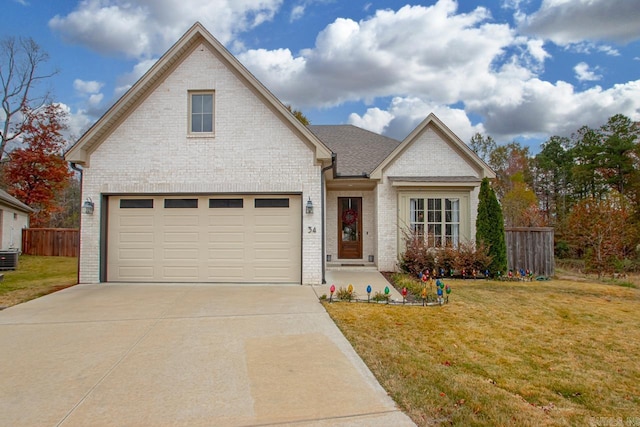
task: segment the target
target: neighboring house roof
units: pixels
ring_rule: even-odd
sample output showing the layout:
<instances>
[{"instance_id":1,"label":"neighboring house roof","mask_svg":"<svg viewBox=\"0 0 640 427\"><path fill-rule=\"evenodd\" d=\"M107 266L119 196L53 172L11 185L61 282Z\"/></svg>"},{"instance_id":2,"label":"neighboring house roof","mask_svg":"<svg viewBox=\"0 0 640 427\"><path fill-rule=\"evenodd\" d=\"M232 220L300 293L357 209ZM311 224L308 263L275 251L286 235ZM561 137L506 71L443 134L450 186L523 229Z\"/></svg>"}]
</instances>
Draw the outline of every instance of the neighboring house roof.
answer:
<instances>
[{"instance_id":1,"label":"neighboring house roof","mask_svg":"<svg viewBox=\"0 0 640 427\"><path fill-rule=\"evenodd\" d=\"M480 173L480 177L495 178L495 172L474 152L435 115L431 113L394 149L392 153L379 164L371 174L371 179L381 179L384 169L389 165L416 140L420 137L425 130L430 127L434 128L443 135L445 140L460 154L461 158L468 160Z\"/></svg>"},{"instance_id":2,"label":"neighboring house roof","mask_svg":"<svg viewBox=\"0 0 640 427\"><path fill-rule=\"evenodd\" d=\"M263 85L219 42L197 21L126 93L66 152L65 159L73 163L78 163L88 167L89 156L121 122L145 97L167 74L171 73L175 65L191 52L193 47L200 43L205 43L214 52L221 62L227 66L276 112L315 152L316 159L322 161L331 160L332 153L312 132L299 122L271 92Z\"/></svg>"},{"instance_id":3,"label":"neighboring house roof","mask_svg":"<svg viewBox=\"0 0 640 427\"><path fill-rule=\"evenodd\" d=\"M351 125L309 125L309 129L336 154L336 172L338 177L355 176L367 176L400 145L400 141Z\"/></svg>"},{"instance_id":4,"label":"neighboring house roof","mask_svg":"<svg viewBox=\"0 0 640 427\"><path fill-rule=\"evenodd\" d=\"M4 204L9 206L15 209L27 213L31 213L35 210L23 203L3 190L0 189L0 204Z\"/></svg>"}]
</instances>

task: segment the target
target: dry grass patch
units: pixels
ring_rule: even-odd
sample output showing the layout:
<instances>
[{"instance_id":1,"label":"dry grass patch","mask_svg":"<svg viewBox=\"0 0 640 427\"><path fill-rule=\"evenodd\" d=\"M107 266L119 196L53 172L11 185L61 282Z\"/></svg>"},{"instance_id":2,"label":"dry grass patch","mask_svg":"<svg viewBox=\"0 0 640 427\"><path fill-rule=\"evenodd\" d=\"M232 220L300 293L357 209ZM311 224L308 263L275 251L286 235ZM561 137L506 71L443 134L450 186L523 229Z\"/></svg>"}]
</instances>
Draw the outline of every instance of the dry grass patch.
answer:
<instances>
[{"instance_id":1,"label":"dry grass patch","mask_svg":"<svg viewBox=\"0 0 640 427\"><path fill-rule=\"evenodd\" d=\"M640 421L640 364L637 359L640 349L640 290L610 285L559 280L528 283L446 280L454 288L448 305L433 308L389 306L361 304L324 304L328 312L385 388L405 412L419 425L514 425L529 426L552 425L588 425L605 416Z\"/></svg>"},{"instance_id":2,"label":"dry grass patch","mask_svg":"<svg viewBox=\"0 0 640 427\"><path fill-rule=\"evenodd\" d=\"M14 271L3 271L4 279L0 284L0 306L12 306L56 291L77 284L77 267L78 259L74 257L51 257L20 255L18 269Z\"/></svg>"}]
</instances>

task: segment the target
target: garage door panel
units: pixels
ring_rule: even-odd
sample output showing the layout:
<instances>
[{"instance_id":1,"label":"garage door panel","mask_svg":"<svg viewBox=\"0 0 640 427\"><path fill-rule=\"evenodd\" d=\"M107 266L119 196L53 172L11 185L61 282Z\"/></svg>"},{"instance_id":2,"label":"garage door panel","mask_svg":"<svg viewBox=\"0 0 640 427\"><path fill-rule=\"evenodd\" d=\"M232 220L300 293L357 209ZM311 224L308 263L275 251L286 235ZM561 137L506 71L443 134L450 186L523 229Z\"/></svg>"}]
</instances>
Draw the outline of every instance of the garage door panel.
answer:
<instances>
[{"instance_id":1,"label":"garage door panel","mask_svg":"<svg viewBox=\"0 0 640 427\"><path fill-rule=\"evenodd\" d=\"M154 270L152 266L143 267L137 266L128 267L124 266L120 266L118 270L119 277L124 281L132 281L145 280L147 281L155 279L153 275Z\"/></svg>"},{"instance_id":2,"label":"garage door panel","mask_svg":"<svg viewBox=\"0 0 640 427\"><path fill-rule=\"evenodd\" d=\"M153 208L120 209L119 197L109 198L109 213L107 279L111 281L142 281L264 283L299 283L301 271L301 196L236 196L232 195L212 203L210 197L185 195L183 199L197 199L197 208L166 208L164 196L153 196ZM254 208L254 198L269 199L289 199L289 207Z\"/></svg>"},{"instance_id":3,"label":"garage door panel","mask_svg":"<svg viewBox=\"0 0 640 427\"><path fill-rule=\"evenodd\" d=\"M222 267L218 268L210 267L208 271L207 281L214 282L246 282L245 275L245 271L240 267Z\"/></svg>"},{"instance_id":4,"label":"garage door panel","mask_svg":"<svg viewBox=\"0 0 640 427\"><path fill-rule=\"evenodd\" d=\"M124 232L124 231L118 234L118 241L123 244L130 243L136 244L149 243L154 243L154 232Z\"/></svg>"},{"instance_id":5,"label":"garage door panel","mask_svg":"<svg viewBox=\"0 0 640 427\"><path fill-rule=\"evenodd\" d=\"M182 228L189 227L198 227L200 224L200 216L196 214L184 214L178 215L172 214L174 215L165 215L163 221L165 226L174 226Z\"/></svg>"},{"instance_id":6,"label":"garage door panel","mask_svg":"<svg viewBox=\"0 0 640 427\"><path fill-rule=\"evenodd\" d=\"M154 217L147 214L143 215L132 215L120 216L117 224L121 227L142 227L149 228L153 229L154 223Z\"/></svg>"},{"instance_id":7,"label":"garage door panel","mask_svg":"<svg viewBox=\"0 0 640 427\"><path fill-rule=\"evenodd\" d=\"M164 260L198 260L198 249L182 249L176 248L174 249L165 249L163 253Z\"/></svg>"},{"instance_id":8,"label":"garage door panel","mask_svg":"<svg viewBox=\"0 0 640 427\"><path fill-rule=\"evenodd\" d=\"M199 236L197 232L165 232L163 235L163 241L169 244L174 243L196 243L199 241L198 236Z\"/></svg>"},{"instance_id":9,"label":"garage door panel","mask_svg":"<svg viewBox=\"0 0 640 427\"><path fill-rule=\"evenodd\" d=\"M220 261L238 260L238 263L242 263L244 259L245 255L245 248L230 249L226 249L211 249L208 251L209 257L209 264L216 265Z\"/></svg>"},{"instance_id":10,"label":"garage door panel","mask_svg":"<svg viewBox=\"0 0 640 427\"><path fill-rule=\"evenodd\" d=\"M119 260L152 261L154 258L154 249L150 248L120 248L118 252L119 256L118 257Z\"/></svg>"},{"instance_id":11,"label":"garage door panel","mask_svg":"<svg viewBox=\"0 0 640 427\"><path fill-rule=\"evenodd\" d=\"M182 282L183 281L189 281L194 282L199 281L200 278L198 266L188 267L190 266L164 266L162 272L163 279L171 279Z\"/></svg>"}]
</instances>

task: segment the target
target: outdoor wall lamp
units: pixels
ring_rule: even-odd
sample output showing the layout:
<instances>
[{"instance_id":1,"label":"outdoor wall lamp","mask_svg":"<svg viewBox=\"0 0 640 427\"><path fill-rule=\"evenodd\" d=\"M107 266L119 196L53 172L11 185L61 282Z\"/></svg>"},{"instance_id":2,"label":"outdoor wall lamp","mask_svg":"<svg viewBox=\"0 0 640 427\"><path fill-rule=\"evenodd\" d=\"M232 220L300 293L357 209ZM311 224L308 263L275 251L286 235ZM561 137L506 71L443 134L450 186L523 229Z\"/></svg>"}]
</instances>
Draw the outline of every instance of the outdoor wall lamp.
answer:
<instances>
[{"instance_id":1,"label":"outdoor wall lamp","mask_svg":"<svg viewBox=\"0 0 640 427\"><path fill-rule=\"evenodd\" d=\"M91 198L89 196L84 202L82 206L82 212L85 214L89 215L93 215L94 209L94 204Z\"/></svg>"},{"instance_id":2,"label":"outdoor wall lamp","mask_svg":"<svg viewBox=\"0 0 640 427\"><path fill-rule=\"evenodd\" d=\"M306 204L306 213L309 214L313 214L313 204L310 198L310 196Z\"/></svg>"}]
</instances>

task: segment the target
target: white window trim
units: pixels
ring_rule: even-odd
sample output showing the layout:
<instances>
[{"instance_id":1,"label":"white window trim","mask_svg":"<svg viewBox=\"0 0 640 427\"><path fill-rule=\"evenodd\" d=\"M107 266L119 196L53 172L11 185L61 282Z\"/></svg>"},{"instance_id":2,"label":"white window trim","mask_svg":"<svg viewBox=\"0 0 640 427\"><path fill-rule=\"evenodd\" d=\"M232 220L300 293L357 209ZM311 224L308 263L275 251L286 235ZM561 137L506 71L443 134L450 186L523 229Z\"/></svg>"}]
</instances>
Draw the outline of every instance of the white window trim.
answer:
<instances>
[{"instance_id":1,"label":"white window trim","mask_svg":"<svg viewBox=\"0 0 640 427\"><path fill-rule=\"evenodd\" d=\"M404 252L404 232L411 229L411 209L410 207L411 199L424 199L424 226L426 232L427 224L427 199L442 199L443 203L442 210L444 216L445 214L445 203L444 199L458 199L460 204L459 209L459 216L458 243L463 243L474 238L474 236L470 236L471 228L470 195L471 197L471 191L442 191L425 189L423 190L401 191L398 195L398 255ZM443 217L442 226L442 239L445 239L445 230L446 226L445 217Z\"/></svg>"},{"instance_id":2,"label":"white window trim","mask_svg":"<svg viewBox=\"0 0 640 427\"><path fill-rule=\"evenodd\" d=\"M216 124L215 122L216 118L216 99L214 90L188 90L188 96L187 133L187 137L192 138L211 138L215 136ZM212 132L196 132L192 131L192 95L212 95Z\"/></svg>"}]
</instances>

